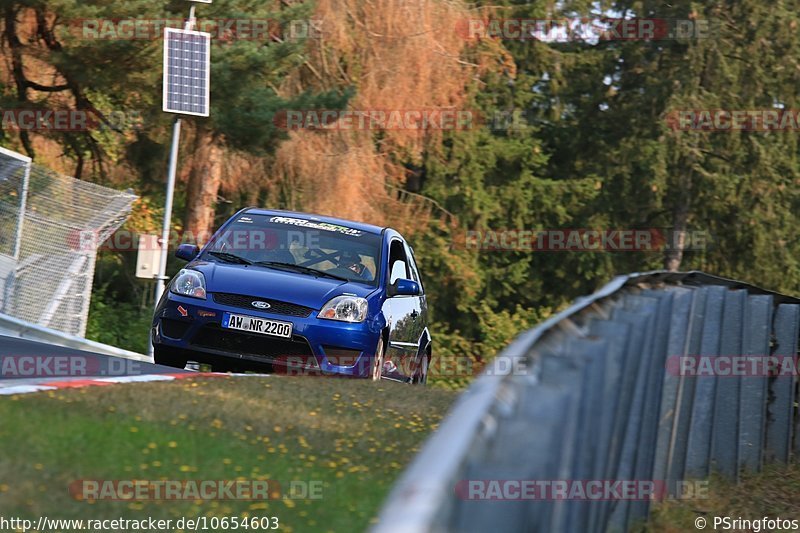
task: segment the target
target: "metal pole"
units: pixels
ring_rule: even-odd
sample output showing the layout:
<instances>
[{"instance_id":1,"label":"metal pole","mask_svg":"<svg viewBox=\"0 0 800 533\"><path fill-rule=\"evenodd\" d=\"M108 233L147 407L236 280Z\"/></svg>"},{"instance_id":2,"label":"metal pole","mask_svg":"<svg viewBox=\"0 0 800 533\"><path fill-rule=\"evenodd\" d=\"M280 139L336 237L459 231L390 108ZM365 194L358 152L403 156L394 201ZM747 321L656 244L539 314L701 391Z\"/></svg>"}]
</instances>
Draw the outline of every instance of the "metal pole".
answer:
<instances>
[{"instance_id":1,"label":"metal pole","mask_svg":"<svg viewBox=\"0 0 800 533\"><path fill-rule=\"evenodd\" d=\"M154 296L154 305L157 306L165 289L165 283L168 278L166 275L166 270L169 248L169 240L171 224L171 218L176 177L181 127L181 119L176 117L173 125L172 140L168 172L167 186L163 224L160 244L161 248L160 253L159 272L156 278L156 286ZM148 343L148 355L153 355L153 350L152 343Z\"/></svg>"},{"instance_id":2,"label":"metal pole","mask_svg":"<svg viewBox=\"0 0 800 533\"><path fill-rule=\"evenodd\" d=\"M31 161L30 159L25 163L20 202L20 211L17 224L13 257L15 261L19 261L22 243L22 235L27 206L27 198L28 194L31 165Z\"/></svg>"},{"instance_id":3,"label":"metal pole","mask_svg":"<svg viewBox=\"0 0 800 533\"><path fill-rule=\"evenodd\" d=\"M166 275L166 267L168 255L168 248L171 224L171 219L177 168L177 162L179 147L181 127L181 119L176 117L173 126L172 141L169 164L164 216L161 239L160 261L155 294L156 305L164 290L164 282L168 279Z\"/></svg>"}]
</instances>

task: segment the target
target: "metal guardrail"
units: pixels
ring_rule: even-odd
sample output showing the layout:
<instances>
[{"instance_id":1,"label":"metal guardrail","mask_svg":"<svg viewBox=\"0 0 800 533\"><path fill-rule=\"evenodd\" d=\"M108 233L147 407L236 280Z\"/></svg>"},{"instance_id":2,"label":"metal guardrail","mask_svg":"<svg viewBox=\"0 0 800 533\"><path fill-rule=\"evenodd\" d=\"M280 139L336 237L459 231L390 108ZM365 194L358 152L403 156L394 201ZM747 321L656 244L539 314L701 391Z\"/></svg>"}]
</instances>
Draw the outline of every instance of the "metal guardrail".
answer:
<instances>
[{"instance_id":1,"label":"metal guardrail","mask_svg":"<svg viewBox=\"0 0 800 533\"><path fill-rule=\"evenodd\" d=\"M690 356L785 356L796 361L800 328L800 300L743 283L700 273L653 272L619 277L593 294L517 338L459 399L450 413L394 487L372 532L565 531L623 531L646 519L651 501L618 499L611 501L550 500L502 501L464 499L456 495L456 484L469 480L658 480L672 492L680 480L706 478L713 470L735 480L741 470L758 471L766 461L788 462L792 454L800 452L800 425L795 404L796 377L759 375L724 377L718 375L688 376L667 367Z\"/></svg>"},{"instance_id":2,"label":"metal guardrail","mask_svg":"<svg viewBox=\"0 0 800 533\"><path fill-rule=\"evenodd\" d=\"M25 339L68 348L140 361L147 362L152 362L152 358L145 355L133 352L68 334L52 329L29 323L8 315L0 314L0 336L5 336ZM2 337L0 337L0 355L15 355L6 353L2 344Z\"/></svg>"}]
</instances>

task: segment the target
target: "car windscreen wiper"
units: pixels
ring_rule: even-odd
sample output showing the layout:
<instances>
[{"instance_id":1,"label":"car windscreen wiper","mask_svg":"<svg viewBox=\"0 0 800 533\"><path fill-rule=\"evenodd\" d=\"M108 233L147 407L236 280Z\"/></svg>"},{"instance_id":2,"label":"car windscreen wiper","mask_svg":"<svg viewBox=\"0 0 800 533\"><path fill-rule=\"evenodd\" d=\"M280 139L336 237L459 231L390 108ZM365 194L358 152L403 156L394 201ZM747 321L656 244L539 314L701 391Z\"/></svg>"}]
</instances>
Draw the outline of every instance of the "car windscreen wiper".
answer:
<instances>
[{"instance_id":1,"label":"car windscreen wiper","mask_svg":"<svg viewBox=\"0 0 800 533\"><path fill-rule=\"evenodd\" d=\"M345 277L308 267L291 263L278 262L272 261L259 261L254 264L271 267L288 269L309 274L316 276L323 276L343 281L352 281Z\"/></svg>"},{"instance_id":2,"label":"car windscreen wiper","mask_svg":"<svg viewBox=\"0 0 800 533\"><path fill-rule=\"evenodd\" d=\"M208 253L223 260L228 262L249 265L255 264L253 262L245 258L228 252L216 251L209 251Z\"/></svg>"}]
</instances>

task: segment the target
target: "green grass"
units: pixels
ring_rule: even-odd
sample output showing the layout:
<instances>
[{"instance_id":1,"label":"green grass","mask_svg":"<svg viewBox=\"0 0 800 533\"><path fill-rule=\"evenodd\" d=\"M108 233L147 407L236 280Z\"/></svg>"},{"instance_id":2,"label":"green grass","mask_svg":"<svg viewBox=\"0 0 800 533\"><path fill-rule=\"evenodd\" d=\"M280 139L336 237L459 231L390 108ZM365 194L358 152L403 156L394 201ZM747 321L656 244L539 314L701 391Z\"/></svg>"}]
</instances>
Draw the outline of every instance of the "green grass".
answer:
<instances>
[{"instance_id":1,"label":"green grass","mask_svg":"<svg viewBox=\"0 0 800 533\"><path fill-rule=\"evenodd\" d=\"M178 518L182 516L278 516L283 531L360 531L368 527L397 476L413 456L426 436L435 429L456 396L453 392L384 382L380 383L339 379L276 377L221 377L161 383L148 383L75 389L0 398L0 516L75 518ZM151 479L236 480L277 480L284 489L293 481L322 481L322 499L310 500L284 498L266 501L80 501L68 494L69 483L82 479Z\"/></svg>"},{"instance_id":2,"label":"green grass","mask_svg":"<svg viewBox=\"0 0 800 533\"><path fill-rule=\"evenodd\" d=\"M708 481L708 498L662 502L653 508L646 530L656 532L700 531L695 527L695 519L702 516L708 521L705 530L714 531L713 522L714 517L725 517L758 520L764 517L788 519L800 519L800 468L796 465L768 465L762 473L744 475L738 485L715 476Z\"/></svg>"}]
</instances>

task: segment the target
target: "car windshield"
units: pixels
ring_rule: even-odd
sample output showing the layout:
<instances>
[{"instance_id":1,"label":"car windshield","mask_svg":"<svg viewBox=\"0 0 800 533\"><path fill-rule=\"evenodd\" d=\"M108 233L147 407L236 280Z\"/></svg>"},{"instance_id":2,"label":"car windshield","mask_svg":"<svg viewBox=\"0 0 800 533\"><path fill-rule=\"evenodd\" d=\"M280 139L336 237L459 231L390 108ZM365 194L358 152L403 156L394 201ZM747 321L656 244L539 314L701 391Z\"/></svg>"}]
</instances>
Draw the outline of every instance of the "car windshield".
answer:
<instances>
[{"instance_id":1,"label":"car windshield","mask_svg":"<svg viewBox=\"0 0 800 533\"><path fill-rule=\"evenodd\" d=\"M280 269L318 277L323 276L373 285L377 283L381 236L346 226L290 216L248 214L236 217L209 245L203 255L204 260L241 264L252 264L268 268Z\"/></svg>"}]
</instances>

